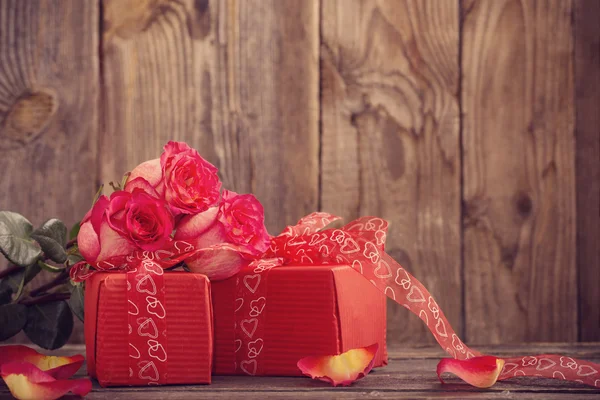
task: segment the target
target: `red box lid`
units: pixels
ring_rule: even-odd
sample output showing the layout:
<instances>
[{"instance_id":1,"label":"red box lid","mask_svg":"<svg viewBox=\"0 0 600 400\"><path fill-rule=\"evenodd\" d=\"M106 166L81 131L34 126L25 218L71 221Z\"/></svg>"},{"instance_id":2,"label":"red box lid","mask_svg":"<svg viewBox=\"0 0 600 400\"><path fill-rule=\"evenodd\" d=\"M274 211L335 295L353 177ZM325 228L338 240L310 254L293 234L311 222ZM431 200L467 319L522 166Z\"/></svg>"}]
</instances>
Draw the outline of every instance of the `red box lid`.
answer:
<instances>
[{"instance_id":1,"label":"red box lid","mask_svg":"<svg viewBox=\"0 0 600 400\"><path fill-rule=\"evenodd\" d=\"M166 374L167 384L183 384L210 383L211 377L213 346L212 307L211 303L210 284L206 276L187 272L169 272L164 274L168 361ZM117 386L129 384L128 318L126 274L116 273L96 273L86 281L85 306L85 321L84 325L88 372L90 376L97 378L102 386Z\"/></svg>"},{"instance_id":2,"label":"red box lid","mask_svg":"<svg viewBox=\"0 0 600 400\"><path fill-rule=\"evenodd\" d=\"M302 375L296 365L298 360L306 356L338 354L354 348L367 346L377 342L381 346L375 361L375 366L387 365L386 334L386 297L367 280L349 266L282 266L263 273L263 277L268 273L265 311L263 317L265 322L264 345L262 351L263 375ZM236 302L236 282L238 277L212 283L215 335L215 353L214 374L235 374L236 348L235 341L237 337L234 326Z\"/></svg>"}]
</instances>

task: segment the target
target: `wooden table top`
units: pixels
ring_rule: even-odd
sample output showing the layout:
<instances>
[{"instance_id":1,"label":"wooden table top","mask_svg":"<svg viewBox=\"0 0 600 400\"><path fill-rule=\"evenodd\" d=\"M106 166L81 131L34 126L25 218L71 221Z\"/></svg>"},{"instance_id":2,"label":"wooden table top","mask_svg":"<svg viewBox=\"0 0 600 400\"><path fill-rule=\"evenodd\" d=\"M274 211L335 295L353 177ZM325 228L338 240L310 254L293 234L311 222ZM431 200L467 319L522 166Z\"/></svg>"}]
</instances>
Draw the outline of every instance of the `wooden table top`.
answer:
<instances>
[{"instance_id":1,"label":"wooden table top","mask_svg":"<svg viewBox=\"0 0 600 400\"><path fill-rule=\"evenodd\" d=\"M390 348L390 361L388 366L374 370L371 374L348 387L334 388L324 382L301 377L272 377L214 376L212 385L144 387L101 388L95 380L92 392L85 398L114 400L121 399L166 399L171 400L187 398L232 399L363 399L367 398L380 399L517 399L521 400L534 399L546 400L563 399L600 399L600 389L558 380L537 378L520 378L498 383L490 389L478 389L465 384L457 378L448 376L444 385L439 382L435 372L438 360L446 355L437 347ZM528 354L555 353L600 362L600 343L581 343L577 344L540 344L489 346L474 347L486 353L501 356L514 356ZM84 352L83 345L67 346L54 354L70 355ZM0 399L11 398L8 388L0 383ZM84 366L77 375L85 377L86 373Z\"/></svg>"}]
</instances>

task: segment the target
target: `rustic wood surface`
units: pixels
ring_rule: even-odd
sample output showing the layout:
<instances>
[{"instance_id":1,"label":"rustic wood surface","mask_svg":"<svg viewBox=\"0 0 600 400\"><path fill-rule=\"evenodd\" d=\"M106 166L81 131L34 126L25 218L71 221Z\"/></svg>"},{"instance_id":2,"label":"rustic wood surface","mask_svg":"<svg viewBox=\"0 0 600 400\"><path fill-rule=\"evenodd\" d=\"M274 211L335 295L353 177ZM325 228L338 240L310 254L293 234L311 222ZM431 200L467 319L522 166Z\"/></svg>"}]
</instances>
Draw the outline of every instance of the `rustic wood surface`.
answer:
<instances>
[{"instance_id":1,"label":"rustic wood surface","mask_svg":"<svg viewBox=\"0 0 600 400\"><path fill-rule=\"evenodd\" d=\"M96 187L99 80L98 37L97 22L100 14L97 1L61 0L40 2L13 0L2 0L0 4L0 140L2 183L0 194L0 209L18 212L24 215L36 226L53 217L61 218L69 227L79 220L89 209ZM82 324L78 320L72 340L83 342ZM42 283L52 279L51 273L42 272L31 284ZM5 264L1 256L0 267Z\"/></svg>"},{"instance_id":2,"label":"rustic wood surface","mask_svg":"<svg viewBox=\"0 0 600 400\"><path fill-rule=\"evenodd\" d=\"M319 83L318 62L318 2L285 0L253 1L169 1L105 0L103 24L103 117L105 134L101 136L99 160L100 181L120 180L121 175L143 161L159 156L163 146L169 139L186 141L220 169L224 187L242 193L253 192L265 207L267 228L273 235L318 208Z\"/></svg>"},{"instance_id":3,"label":"rustic wood surface","mask_svg":"<svg viewBox=\"0 0 600 400\"><path fill-rule=\"evenodd\" d=\"M0 208L21 212L36 224L55 216L70 224L85 215L98 184L117 180L139 162L158 156L166 140L184 140L219 167L225 187L240 192L254 192L265 206L267 227L273 235L305 214L318 209L351 218L372 213L391 220L388 252L430 288L454 327L469 342L497 342L600 340L600 135L597 109L600 102L598 0L103 0L0 0L0 168L3 172ZM433 339L417 318L389 302L389 343L431 343ZM77 325L71 342L82 342L81 325ZM43 272L37 282L49 279Z\"/></svg>"},{"instance_id":4,"label":"rustic wood surface","mask_svg":"<svg viewBox=\"0 0 600 400\"><path fill-rule=\"evenodd\" d=\"M277 377L215 376L211 385L173 386L154 388L127 387L102 389L95 381L93 391L85 398L94 399L145 399L154 398L169 399L192 398L217 398L221 399L237 398L252 399L307 398L324 399L335 398L348 399L369 398L398 399L402 398L419 399L441 398L458 399L564 399L599 398L600 389L558 380L535 378L521 378L498 383L492 388L483 390L468 386L458 379L450 375L444 377L448 384L440 384L435 372L437 363L444 354L439 347L404 348L395 347L390 350L390 362L388 366L375 370L368 376L346 388L334 388L325 383L301 377ZM560 353L595 361L600 361L600 344L594 343L589 345L549 344L540 344L501 346L486 346L481 348L484 352L501 356L509 356L537 353ZM56 354L75 354L85 352L82 345L66 346ZM0 384L0 399L9 398L8 389ZM85 376L85 367L76 375Z\"/></svg>"},{"instance_id":5,"label":"rustic wood surface","mask_svg":"<svg viewBox=\"0 0 600 400\"><path fill-rule=\"evenodd\" d=\"M571 23L567 17L571 12L571 2L563 0L541 2L500 0L496 1L465 1L462 8L463 30L462 55L463 77L462 83L464 192L464 248L465 306L468 320L466 340L494 343L541 340L546 341L577 341L577 273L576 269L573 75Z\"/></svg>"},{"instance_id":6,"label":"rustic wood surface","mask_svg":"<svg viewBox=\"0 0 600 400\"><path fill-rule=\"evenodd\" d=\"M452 2L426 1L367 1L323 0L322 5L321 81L322 89L322 163L321 208L349 220L364 215L379 216L391 221L386 248L387 252L422 281L443 305L449 321L460 333L462 326L461 292L460 173L458 86L458 60L459 22L456 4ZM391 343L434 340L419 319L407 318L408 311L390 300L389 312L388 339Z\"/></svg>"},{"instance_id":7,"label":"rustic wood surface","mask_svg":"<svg viewBox=\"0 0 600 400\"><path fill-rule=\"evenodd\" d=\"M589 341L596 341L600 340L600 268L600 112L600 40L600 2L595 0L579 0L574 3L575 86L576 126L577 217L577 267L579 279L579 292L580 340Z\"/></svg>"}]
</instances>

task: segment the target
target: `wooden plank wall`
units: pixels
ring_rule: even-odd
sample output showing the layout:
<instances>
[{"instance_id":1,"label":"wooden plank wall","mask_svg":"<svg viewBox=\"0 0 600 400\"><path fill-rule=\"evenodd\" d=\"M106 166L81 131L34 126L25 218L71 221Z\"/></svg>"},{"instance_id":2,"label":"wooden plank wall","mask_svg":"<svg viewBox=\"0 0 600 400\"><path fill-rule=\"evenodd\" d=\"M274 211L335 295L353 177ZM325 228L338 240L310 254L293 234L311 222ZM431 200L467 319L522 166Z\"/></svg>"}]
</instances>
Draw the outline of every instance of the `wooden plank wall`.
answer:
<instances>
[{"instance_id":1,"label":"wooden plank wall","mask_svg":"<svg viewBox=\"0 0 600 400\"><path fill-rule=\"evenodd\" d=\"M99 183L114 180L143 160L157 157L163 144L170 139L187 141L220 169L224 185L239 192L254 192L267 209L267 225L272 234L317 208L341 215L347 220L371 213L391 221L388 252L425 283L441 304L454 327L471 343L600 340L600 187L600 126L598 115L600 100L600 11L597 0L144 0L0 0L0 168L3 172L0 208L20 211L36 223L55 215L71 223L84 214ZM388 334L389 343L432 343L420 320L390 302Z\"/></svg>"},{"instance_id":2,"label":"wooden plank wall","mask_svg":"<svg viewBox=\"0 0 600 400\"><path fill-rule=\"evenodd\" d=\"M466 336L475 341L503 342L540 340L544 341L577 340L577 306L575 177L573 75L573 39L571 33L572 2L561 0L542 2L501 0L464 2L461 10L463 23L462 61L463 83L461 92L463 116L464 228L465 308L472 321L467 327ZM491 316L501 312L501 318Z\"/></svg>"}]
</instances>

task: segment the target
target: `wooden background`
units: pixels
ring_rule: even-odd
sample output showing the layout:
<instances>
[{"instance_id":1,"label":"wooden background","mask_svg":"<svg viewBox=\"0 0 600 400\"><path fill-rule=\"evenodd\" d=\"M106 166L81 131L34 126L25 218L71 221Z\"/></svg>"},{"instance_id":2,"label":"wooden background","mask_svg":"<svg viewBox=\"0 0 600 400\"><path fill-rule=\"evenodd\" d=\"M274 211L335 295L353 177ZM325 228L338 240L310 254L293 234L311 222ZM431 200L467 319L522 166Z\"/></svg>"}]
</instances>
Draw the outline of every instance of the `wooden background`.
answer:
<instances>
[{"instance_id":1,"label":"wooden background","mask_svg":"<svg viewBox=\"0 0 600 400\"><path fill-rule=\"evenodd\" d=\"M0 208L21 212L37 224L54 215L71 224L84 215L99 183L117 179L140 162L158 156L164 143L170 139L186 141L220 169L225 186L238 192L254 192L267 209L267 226L273 234L312 211L323 210L350 218L371 214L390 220L389 253L427 285L457 330L469 343L505 343L535 341L600 341L600 28L600 2L596 0L221 0L103 0L0 0L0 169L2 173ZM389 343L428 343L433 341L419 319L389 303ZM81 340L80 325L71 340Z\"/></svg>"}]
</instances>

